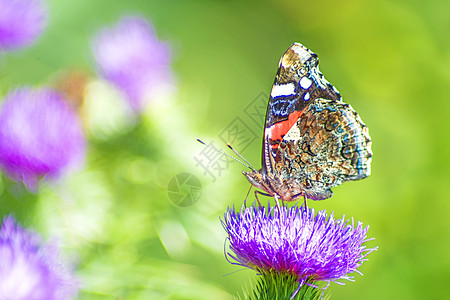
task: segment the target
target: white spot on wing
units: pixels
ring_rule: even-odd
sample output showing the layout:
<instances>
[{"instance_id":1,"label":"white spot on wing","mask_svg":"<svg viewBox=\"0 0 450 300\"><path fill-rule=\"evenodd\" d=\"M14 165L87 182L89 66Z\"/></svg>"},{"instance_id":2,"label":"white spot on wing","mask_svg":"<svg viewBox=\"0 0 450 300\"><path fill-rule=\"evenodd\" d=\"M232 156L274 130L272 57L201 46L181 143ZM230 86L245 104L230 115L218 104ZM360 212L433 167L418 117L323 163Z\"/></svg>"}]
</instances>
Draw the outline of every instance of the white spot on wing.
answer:
<instances>
[{"instance_id":1,"label":"white spot on wing","mask_svg":"<svg viewBox=\"0 0 450 300\"><path fill-rule=\"evenodd\" d=\"M286 96L290 96L294 94L295 94L295 85L292 83L286 83L288 84L277 85L273 85L271 93L271 97Z\"/></svg>"},{"instance_id":2,"label":"white spot on wing","mask_svg":"<svg viewBox=\"0 0 450 300\"><path fill-rule=\"evenodd\" d=\"M308 101L310 99L310 95L308 91L307 94L306 92L303 98L304 98L304 101Z\"/></svg>"},{"instance_id":3,"label":"white spot on wing","mask_svg":"<svg viewBox=\"0 0 450 300\"><path fill-rule=\"evenodd\" d=\"M286 134L283 139L283 140L290 141L298 141L301 137L301 135L299 127L298 128L297 124L294 124Z\"/></svg>"},{"instance_id":4,"label":"white spot on wing","mask_svg":"<svg viewBox=\"0 0 450 300\"><path fill-rule=\"evenodd\" d=\"M301 88L305 90L308 89L312 84L312 82L308 77L304 76L306 77L302 77L299 83L300 83Z\"/></svg>"}]
</instances>

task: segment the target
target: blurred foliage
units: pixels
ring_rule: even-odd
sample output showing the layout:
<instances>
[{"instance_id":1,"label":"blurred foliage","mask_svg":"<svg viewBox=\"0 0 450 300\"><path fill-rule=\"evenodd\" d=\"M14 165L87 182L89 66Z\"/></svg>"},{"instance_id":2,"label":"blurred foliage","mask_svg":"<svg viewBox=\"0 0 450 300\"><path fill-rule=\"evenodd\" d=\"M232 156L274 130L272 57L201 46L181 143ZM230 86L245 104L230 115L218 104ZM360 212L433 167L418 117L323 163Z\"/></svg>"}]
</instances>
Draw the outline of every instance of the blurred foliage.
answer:
<instances>
[{"instance_id":1,"label":"blurred foliage","mask_svg":"<svg viewBox=\"0 0 450 300\"><path fill-rule=\"evenodd\" d=\"M178 92L163 103L154 103L139 119L126 121L105 135L87 127L89 143L86 164L82 169L59 181L43 183L37 195L2 175L0 182L0 216L12 213L23 224L34 228L48 238L56 238L64 247L65 255L76 263L83 287L79 299L229 299L242 292L244 285L254 281L254 272L247 270L229 274L240 269L228 263L223 256L224 234L219 221L228 205L241 205L249 185L240 173L244 166L233 163L214 181L197 166L194 157L204 149L194 138L201 137L224 149L224 143L219 136L236 117L241 117L257 136L241 153L258 168L261 154L260 143L263 125L244 118L244 108L262 93L269 94L280 55L296 40L319 54L321 71L357 111L370 129L374 154L372 175L367 179L337 187L333 199L321 202L309 202L311 206L354 218L370 225L369 236L377 238L369 244L380 246L360 269L365 275L343 286L330 285L331 299L449 299L450 291L444 288L450 278L450 214L447 185L450 181L449 99L447 90L450 82L449 2L444 0L424 1L199 1L62 1L51 0L49 26L37 43L30 48L0 56L0 94L2 98L11 88L24 85L38 86L53 83L59 71L80 70L91 78L95 78L95 68L89 46L91 36L104 26L115 23L123 14L141 14L154 24L159 37L171 45ZM194 173L203 183L201 199L191 207L176 207L167 198L167 183L180 172ZM104 115L114 109L105 104Z\"/></svg>"}]
</instances>

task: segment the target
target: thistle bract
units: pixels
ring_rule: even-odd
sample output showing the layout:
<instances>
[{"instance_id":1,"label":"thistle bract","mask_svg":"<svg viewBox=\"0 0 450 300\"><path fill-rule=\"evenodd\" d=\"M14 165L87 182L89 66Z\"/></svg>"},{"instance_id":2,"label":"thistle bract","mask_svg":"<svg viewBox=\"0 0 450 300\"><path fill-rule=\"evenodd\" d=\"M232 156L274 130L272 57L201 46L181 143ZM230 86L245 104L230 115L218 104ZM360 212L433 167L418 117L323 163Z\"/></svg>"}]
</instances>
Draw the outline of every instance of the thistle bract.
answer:
<instances>
[{"instance_id":1,"label":"thistle bract","mask_svg":"<svg viewBox=\"0 0 450 300\"><path fill-rule=\"evenodd\" d=\"M366 249L363 243L367 241L366 234L369 226L363 227L362 222L350 223L343 217L337 221L332 214L328 217L325 210L318 212L316 216L313 209L307 209L296 207L281 207L280 211L269 206L265 208L242 208L240 213L236 212L234 208L228 210L222 223L227 233L231 251L235 254L228 253L229 257L237 264L254 269L261 273L275 271L281 274L289 274L295 277L301 286L304 282L321 281L329 282L344 279L352 280L350 273L358 272L357 268L362 264L368 254L376 248Z\"/></svg>"},{"instance_id":2,"label":"thistle bract","mask_svg":"<svg viewBox=\"0 0 450 300\"><path fill-rule=\"evenodd\" d=\"M62 95L54 91L47 89L34 90L29 88L22 88L11 92L7 95L0 109L0 164L3 170L12 178L16 180L21 180L30 187L34 187L39 177L59 175L66 168L80 163L84 157L85 142L80 124L76 115L64 100Z\"/></svg>"},{"instance_id":3,"label":"thistle bract","mask_svg":"<svg viewBox=\"0 0 450 300\"><path fill-rule=\"evenodd\" d=\"M101 76L114 84L120 90L125 94L132 108L137 111L141 110L144 106L147 100L152 100L172 82L172 75L170 67L170 55L168 46L158 40L151 25L144 19L140 17L123 17L115 27L103 29L95 38L92 44L92 50Z\"/></svg>"},{"instance_id":4,"label":"thistle bract","mask_svg":"<svg viewBox=\"0 0 450 300\"><path fill-rule=\"evenodd\" d=\"M47 13L43 1L39 0L0 0L0 50L13 50L30 45L42 32L45 26Z\"/></svg>"},{"instance_id":5,"label":"thistle bract","mask_svg":"<svg viewBox=\"0 0 450 300\"><path fill-rule=\"evenodd\" d=\"M26 230L15 224L15 220L11 217L6 217L3 221L0 231L0 299L29 300L57 300L70 299L77 294L78 284L69 267L60 260L58 248L56 246L42 243L40 237L36 234L30 231Z\"/></svg>"}]
</instances>

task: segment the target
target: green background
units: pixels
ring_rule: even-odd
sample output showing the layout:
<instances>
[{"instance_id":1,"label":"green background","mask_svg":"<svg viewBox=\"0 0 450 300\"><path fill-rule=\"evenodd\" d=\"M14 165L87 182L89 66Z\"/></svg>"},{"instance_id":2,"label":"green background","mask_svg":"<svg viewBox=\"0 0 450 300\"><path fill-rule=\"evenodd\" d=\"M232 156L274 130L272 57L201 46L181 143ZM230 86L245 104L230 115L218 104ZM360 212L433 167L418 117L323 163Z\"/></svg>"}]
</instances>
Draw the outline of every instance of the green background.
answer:
<instances>
[{"instance_id":1,"label":"green background","mask_svg":"<svg viewBox=\"0 0 450 300\"><path fill-rule=\"evenodd\" d=\"M118 132L100 138L87 129L88 145L86 163L82 168L61 181L42 184L36 195L2 176L0 183L0 216L12 213L22 224L33 228L49 239L56 237L63 247L63 254L75 262L83 286L79 299L231 299L254 280L254 272L231 265L224 258L223 249L225 234L219 221L229 205L240 206L250 185L240 173L245 167L232 162L214 181L193 160L205 149L194 140L199 137L221 148L226 148L219 135L239 116L257 136L241 153L256 167L260 167L262 125L245 118L244 108L262 93L269 94L279 58L294 41L301 42L319 55L321 71L359 113L369 128L373 143L372 175L364 181L342 184L330 200L308 203L312 207L359 220L370 225L369 236L377 238L367 245L380 247L360 269L365 276L355 275L356 282L347 282L345 286L331 284L332 299L449 299L450 291L447 287L450 276L450 209L448 202L450 143L449 135L450 31L449 1L95 1L53 1L49 2L49 25L37 43L29 48L0 56L0 93L2 97L12 88L24 85L40 86L51 83L58 71L76 69L95 77L95 68L89 46L90 39L100 28L116 23L123 14L140 14L152 22L159 38L171 45L177 91L165 102L152 104L136 125L123 126ZM167 187L173 176L183 172L195 174L202 183L203 189L199 202L187 207L177 207L168 200Z\"/></svg>"}]
</instances>

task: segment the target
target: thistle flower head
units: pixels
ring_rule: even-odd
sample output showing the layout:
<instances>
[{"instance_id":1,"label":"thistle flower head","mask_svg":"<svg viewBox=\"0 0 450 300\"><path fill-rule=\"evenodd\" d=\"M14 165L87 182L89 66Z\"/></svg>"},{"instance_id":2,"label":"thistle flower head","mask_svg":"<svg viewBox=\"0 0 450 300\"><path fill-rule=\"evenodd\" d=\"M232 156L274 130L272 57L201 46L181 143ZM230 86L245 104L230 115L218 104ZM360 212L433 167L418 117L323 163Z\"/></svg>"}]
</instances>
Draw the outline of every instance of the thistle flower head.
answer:
<instances>
[{"instance_id":1,"label":"thistle flower head","mask_svg":"<svg viewBox=\"0 0 450 300\"><path fill-rule=\"evenodd\" d=\"M140 17L123 17L115 27L103 29L95 38L92 44L92 50L101 76L111 82L116 86L126 95L132 108L138 111L145 105L145 101L154 98L157 93L160 92L172 82L172 74L170 68L170 55L168 47L165 43L159 41L155 34L151 25L144 19Z\"/></svg>"},{"instance_id":2,"label":"thistle flower head","mask_svg":"<svg viewBox=\"0 0 450 300\"><path fill-rule=\"evenodd\" d=\"M364 228L360 221L355 225L342 218L335 220L332 213L329 218L324 210L318 212L316 216L313 209L304 209L296 206L290 208L282 207L279 216L278 211L268 206L268 208L242 208L240 213L230 208L227 212L222 223L228 235L231 250L234 254L227 253L237 264L254 269L262 273L275 271L281 274L289 274L297 278L301 285L306 282L317 281L325 281L329 282L341 279L353 280L350 273L358 272L357 268L365 261L366 255L376 249L366 249L363 243L367 241L366 234L368 230L368 226Z\"/></svg>"},{"instance_id":3,"label":"thistle flower head","mask_svg":"<svg viewBox=\"0 0 450 300\"><path fill-rule=\"evenodd\" d=\"M0 50L12 50L30 45L41 33L45 27L46 19L46 9L42 0L0 0Z\"/></svg>"},{"instance_id":4,"label":"thistle flower head","mask_svg":"<svg viewBox=\"0 0 450 300\"><path fill-rule=\"evenodd\" d=\"M29 88L22 88L11 92L7 95L0 109L0 165L9 176L16 180L22 180L30 187L34 187L38 178L46 175L55 176L61 173L65 168L81 161L84 156L84 139L81 127L75 114L64 100L62 95L49 89L33 90Z\"/></svg>"},{"instance_id":5,"label":"thistle flower head","mask_svg":"<svg viewBox=\"0 0 450 300\"><path fill-rule=\"evenodd\" d=\"M40 237L36 234L22 228L15 224L15 220L11 217L6 217L3 221L0 231L0 299L31 300L57 300L70 299L77 294L78 285L69 268L60 261L58 248L56 246L42 243Z\"/></svg>"}]
</instances>

